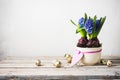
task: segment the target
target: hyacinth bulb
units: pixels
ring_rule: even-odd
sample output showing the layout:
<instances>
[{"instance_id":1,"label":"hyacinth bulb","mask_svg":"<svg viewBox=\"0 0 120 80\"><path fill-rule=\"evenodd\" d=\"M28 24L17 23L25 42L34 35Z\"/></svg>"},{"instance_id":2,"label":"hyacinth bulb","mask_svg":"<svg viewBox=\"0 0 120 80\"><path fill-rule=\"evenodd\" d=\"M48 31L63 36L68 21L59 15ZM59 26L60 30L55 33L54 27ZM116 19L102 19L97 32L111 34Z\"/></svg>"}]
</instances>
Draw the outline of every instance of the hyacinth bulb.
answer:
<instances>
[{"instance_id":1,"label":"hyacinth bulb","mask_svg":"<svg viewBox=\"0 0 120 80\"><path fill-rule=\"evenodd\" d=\"M85 38L81 37L78 42L77 45L77 47L86 47L87 42L88 44L88 40L85 36Z\"/></svg>"},{"instance_id":2,"label":"hyacinth bulb","mask_svg":"<svg viewBox=\"0 0 120 80\"><path fill-rule=\"evenodd\" d=\"M91 38L93 39L89 39L88 43L85 45L88 47L101 47L101 43L100 45L98 38Z\"/></svg>"}]
</instances>

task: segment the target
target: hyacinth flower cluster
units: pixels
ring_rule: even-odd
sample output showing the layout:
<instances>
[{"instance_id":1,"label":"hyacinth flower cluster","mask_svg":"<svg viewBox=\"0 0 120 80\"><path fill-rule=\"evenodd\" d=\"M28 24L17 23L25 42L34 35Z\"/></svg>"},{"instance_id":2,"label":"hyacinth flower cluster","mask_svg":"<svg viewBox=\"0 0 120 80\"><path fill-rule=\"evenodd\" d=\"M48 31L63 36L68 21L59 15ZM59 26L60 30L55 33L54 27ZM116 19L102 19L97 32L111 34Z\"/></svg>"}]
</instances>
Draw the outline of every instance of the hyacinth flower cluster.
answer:
<instances>
[{"instance_id":1,"label":"hyacinth flower cluster","mask_svg":"<svg viewBox=\"0 0 120 80\"><path fill-rule=\"evenodd\" d=\"M75 24L73 25L77 26L76 33L80 33L81 37L78 41L77 46L78 47L101 47L101 45L99 41L98 36L104 23L106 19L106 15L105 17L102 17L99 19L98 20L96 14L92 19L89 15L88 17L86 13L85 12L84 17L82 17L78 20L78 24L76 24L71 20L70 20L72 24Z\"/></svg>"}]
</instances>

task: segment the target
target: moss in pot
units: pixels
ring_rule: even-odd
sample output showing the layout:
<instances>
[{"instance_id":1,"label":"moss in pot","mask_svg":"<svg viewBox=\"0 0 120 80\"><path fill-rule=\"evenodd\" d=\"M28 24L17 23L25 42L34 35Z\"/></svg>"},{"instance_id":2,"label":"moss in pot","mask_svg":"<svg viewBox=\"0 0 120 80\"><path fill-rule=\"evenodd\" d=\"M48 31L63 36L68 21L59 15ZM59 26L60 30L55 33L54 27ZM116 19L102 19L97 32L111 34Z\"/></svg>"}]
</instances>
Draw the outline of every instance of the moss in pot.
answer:
<instances>
[{"instance_id":1,"label":"moss in pot","mask_svg":"<svg viewBox=\"0 0 120 80\"><path fill-rule=\"evenodd\" d=\"M99 62L101 55L102 47L101 49L102 44L101 46L99 39L98 40L98 36L104 23L106 19L106 15L105 17L102 17L99 19L98 20L96 14L92 19L89 15L89 18L85 12L84 17L80 18L78 22L78 24L76 24L71 20L70 20L72 24L73 24L77 27L76 32L77 34L78 32L81 36L81 37L78 41L76 51L77 49L77 54L73 55L73 57L72 61L71 66L75 65L78 61L80 61L85 65L93 65Z\"/></svg>"}]
</instances>

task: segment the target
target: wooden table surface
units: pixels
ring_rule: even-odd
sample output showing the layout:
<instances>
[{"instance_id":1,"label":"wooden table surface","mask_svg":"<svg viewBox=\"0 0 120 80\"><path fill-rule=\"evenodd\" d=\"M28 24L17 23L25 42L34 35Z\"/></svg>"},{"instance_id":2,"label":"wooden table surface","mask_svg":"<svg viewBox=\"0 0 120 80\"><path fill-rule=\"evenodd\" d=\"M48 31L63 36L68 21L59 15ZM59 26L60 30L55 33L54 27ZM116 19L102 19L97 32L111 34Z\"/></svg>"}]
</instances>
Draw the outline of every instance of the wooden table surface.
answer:
<instances>
[{"instance_id":1,"label":"wooden table surface","mask_svg":"<svg viewBox=\"0 0 120 80\"><path fill-rule=\"evenodd\" d=\"M7 79L14 80L105 80L103 79L112 80L120 80L120 60L112 60L113 62L113 66L111 67L107 67L106 65L102 65L100 64L92 66L88 66L76 65L72 67L71 68L69 62L68 64L65 58L61 56L53 57L42 56L40 57L7 57L1 60L0 61L0 80L9 80ZM56 59L60 60L62 62L62 66L61 68L57 68L52 64L53 60L57 60ZM42 66L36 66L35 63L37 59L40 59L42 64Z\"/></svg>"}]
</instances>

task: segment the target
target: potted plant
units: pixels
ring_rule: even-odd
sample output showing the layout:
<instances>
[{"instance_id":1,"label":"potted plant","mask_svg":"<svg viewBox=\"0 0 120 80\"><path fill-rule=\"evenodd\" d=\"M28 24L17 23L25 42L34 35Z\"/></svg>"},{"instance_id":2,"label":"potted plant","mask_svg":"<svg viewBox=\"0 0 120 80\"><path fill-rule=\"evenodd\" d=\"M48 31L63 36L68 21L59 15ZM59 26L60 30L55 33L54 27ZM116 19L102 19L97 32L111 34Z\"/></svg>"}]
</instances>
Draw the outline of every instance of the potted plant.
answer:
<instances>
[{"instance_id":1,"label":"potted plant","mask_svg":"<svg viewBox=\"0 0 120 80\"><path fill-rule=\"evenodd\" d=\"M82 16L78 21L78 24L77 24L71 20L70 20L72 24L76 26L77 27L76 32L76 33L80 33L81 37L78 41L76 49L77 50L77 54L74 54L73 57L71 65L73 66L75 64L79 61L80 61L85 65L93 65L99 62L99 61L101 57L102 45L99 40L98 37L99 34L104 23L106 19L106 15L105 17L101 17L99 20L96 15L92 18L85 13L83 18Z\"/></svg>"}]
</instances>

